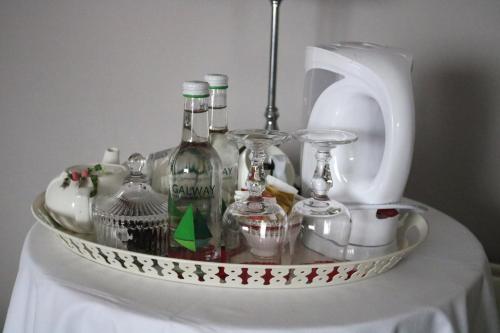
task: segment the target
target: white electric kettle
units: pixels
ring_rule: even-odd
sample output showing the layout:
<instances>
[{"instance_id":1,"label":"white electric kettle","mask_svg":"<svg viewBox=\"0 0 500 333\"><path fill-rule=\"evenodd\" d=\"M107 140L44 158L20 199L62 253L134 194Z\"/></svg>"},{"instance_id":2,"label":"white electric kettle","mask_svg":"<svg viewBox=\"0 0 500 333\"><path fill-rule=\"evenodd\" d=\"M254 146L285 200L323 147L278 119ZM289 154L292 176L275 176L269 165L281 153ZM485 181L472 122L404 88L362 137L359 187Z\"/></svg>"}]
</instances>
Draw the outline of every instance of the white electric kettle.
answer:
<instances>
[{"instance_id":1,"label":"white electric kettle","mask_svg":"<svg viewBox=\"0 0 500 333\"><path fill-rule=\"evenodd\" d=\"M380 204L399 202L402 196L410 170L414 139L414 107L411 78L412 58L401 50L369 43L345 42L327 46L307 47L305 67L306 73L304 98L305 104L305 114L309 116L307 128L336 128L352 131L358 135L358 142L332 150L333 157L330 165L334 184L328 195L333 199L346 203ZM301 161L302 167L301 182L304 195L308 196L310 192L310 182L314 169L314 153L311 147L306 145L303 149Z\"/></svg>"}]
</instances>

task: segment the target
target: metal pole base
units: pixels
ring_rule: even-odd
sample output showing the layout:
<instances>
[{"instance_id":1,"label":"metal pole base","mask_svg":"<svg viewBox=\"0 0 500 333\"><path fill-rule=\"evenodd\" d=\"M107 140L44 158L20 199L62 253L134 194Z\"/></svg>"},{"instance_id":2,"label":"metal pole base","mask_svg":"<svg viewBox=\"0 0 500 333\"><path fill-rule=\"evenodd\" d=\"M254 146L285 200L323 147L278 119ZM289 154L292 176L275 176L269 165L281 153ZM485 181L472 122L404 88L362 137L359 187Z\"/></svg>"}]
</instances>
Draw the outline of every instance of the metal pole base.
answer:
<instances>
[{"instance_id":1,"label":"metal pole base","mask_svg":"<svg viewBox=\"0 0 500 333\"><path fill-rule=\"evenodd\" d=\"M278 127L277 120L279 116L278 108L274 106L267 106L265 115L266 119L266 123L265 128L267 130L276 130L280 129Z\"/></svg>"}]
</instances>

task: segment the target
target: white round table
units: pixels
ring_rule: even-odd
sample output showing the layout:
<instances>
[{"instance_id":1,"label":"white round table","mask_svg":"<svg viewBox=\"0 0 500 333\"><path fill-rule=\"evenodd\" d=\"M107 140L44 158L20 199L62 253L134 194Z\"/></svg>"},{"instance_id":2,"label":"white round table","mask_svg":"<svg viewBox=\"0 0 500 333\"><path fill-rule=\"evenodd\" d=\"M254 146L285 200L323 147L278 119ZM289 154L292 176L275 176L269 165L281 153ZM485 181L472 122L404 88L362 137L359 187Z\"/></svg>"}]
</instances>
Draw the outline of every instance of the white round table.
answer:
<instances>
[{"instance_id":1,"label":"white round table","mask_svg":"<svg viewBox=\"0 0 500 333\"><path fill-rule=\"evenodd\" d=\"M465 227L437 210L430 209L425 215L431 230L426 241L391 271L367 280L338 286L292 290L245 290L189 285L146 278L111 269L83 259L66 249L54 235L40 225L35 225L28 234L22 252L20 266L4 329L4 333L39 332L128 332L290 332L427 332L499 332L498 320L488 264L482 246Z\"/></svg>"}]
</instances>

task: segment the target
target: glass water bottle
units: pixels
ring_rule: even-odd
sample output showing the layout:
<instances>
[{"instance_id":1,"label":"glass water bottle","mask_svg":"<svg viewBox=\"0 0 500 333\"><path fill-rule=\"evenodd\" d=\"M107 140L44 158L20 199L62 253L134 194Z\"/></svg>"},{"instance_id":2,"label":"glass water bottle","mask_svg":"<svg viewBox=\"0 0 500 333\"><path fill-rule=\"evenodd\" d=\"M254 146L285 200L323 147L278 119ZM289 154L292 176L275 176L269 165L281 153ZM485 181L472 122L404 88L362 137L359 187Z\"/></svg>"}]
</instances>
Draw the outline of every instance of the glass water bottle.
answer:
<instances>
[{"instance_id":1,"label":"glass water bottle","mask_svg":"<svg viewBox=\"0 0 500 333\"><path fill-rule=\"evenodd\" d=\"M238 148L235 142L228 139L225 134L228 130L228 120L227 99L228 79L227 75L221 74L207 74L204 78L208 83L210 88L209 107L210 116L209 137L210 142L218 154L221 159L222 165L222 215L225 210L234 200L234 194L237 189L238 175L238 165L239 153Z\"/></svg>"},{"instance_id":2,"label":"glass water bottle","mask_svg":"<svg viewBox=\"0 0 500 333\"><path fill-rule=\"evenodd\" d=\"M174 257L193 260L216 261L220 259L221 211L221 178L222 170L220 158L209 142L208 123L208 104L209 90L208 83L200 81L188 81L183 83L184 107L182 138L181 142L170 157L168 186L170 233L169 256Z\"/></svg>"}]
</instances>

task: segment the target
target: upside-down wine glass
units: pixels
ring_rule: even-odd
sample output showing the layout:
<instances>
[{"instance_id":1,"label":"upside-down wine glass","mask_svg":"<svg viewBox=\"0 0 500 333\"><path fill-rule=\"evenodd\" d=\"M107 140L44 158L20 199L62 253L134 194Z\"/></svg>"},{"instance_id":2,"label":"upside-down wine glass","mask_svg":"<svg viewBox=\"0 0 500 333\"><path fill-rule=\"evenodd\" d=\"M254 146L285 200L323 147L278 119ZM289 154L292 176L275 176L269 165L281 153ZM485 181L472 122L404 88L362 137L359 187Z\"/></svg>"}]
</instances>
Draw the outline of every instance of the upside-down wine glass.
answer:
<instances>
[{"instance_id":1,"label":"upside-down wine glass","mask_svg":"<svg viewBox=\"0 0 500 333\"><path fill-rule=\"evenodd\" d=\"M332 129L304 129L296 131L292 134L299 142L311 144L316 150L316 168L311 181L312 197L297 202L292 209L290 220L302 222L300 239L305 247L335 261L341 261L345 260L346 249L348 244L351 230L351 218L349 210L342 204L328 197L328 192L332 186L332 179L330 170L331 150L339 145L349 144L357 140L357 136L350 132Z\"/></svg>"},{"instance_id":2,"label":"upside-down wine glass","mask_svg":"<svg viewBox=\"0 0 500 333\"><path fill-rule=\"evenodd\" d=\"M227 209L223 217L223 238L224 254L226 261L235 263L280 264L287 241L288 223L286 212L276 203L263 198L262 194L265 189L265 176L263 163L266 157L266 149L271 146L281 144L289 139L289 134L274 130L266 130L253 129L249 130L239 130L231 131L226 134L229 138L246 147L250 150L251 165L246 183L249 195L246 200L233 202Z\"/></svg>"}]
</instances>

